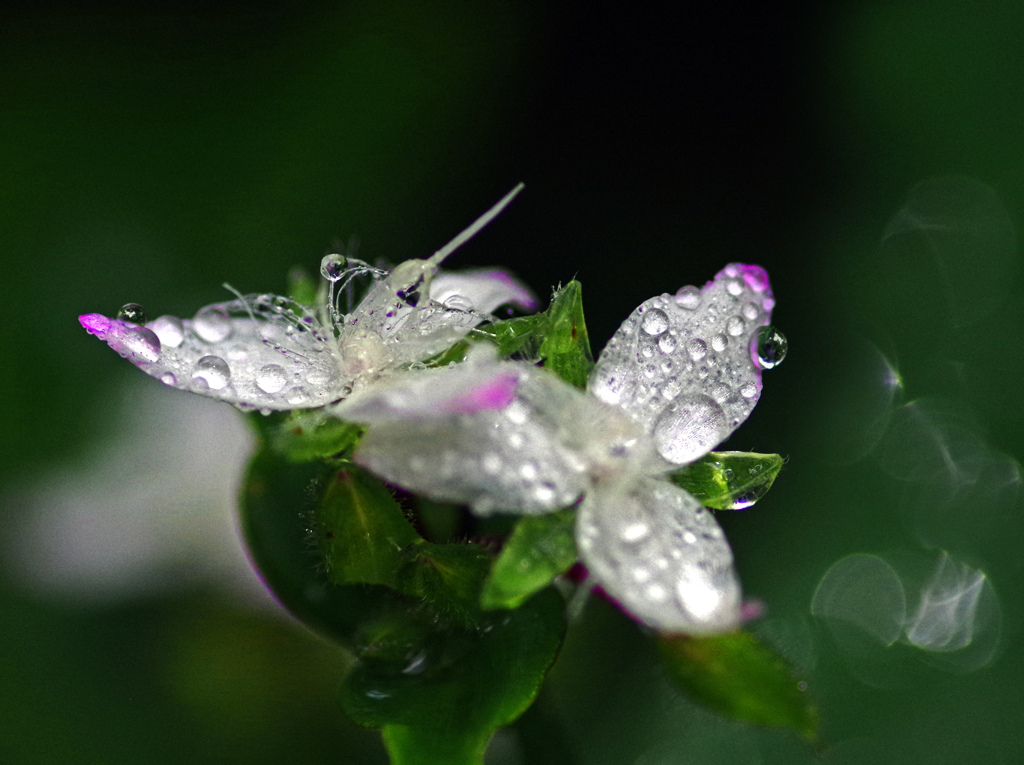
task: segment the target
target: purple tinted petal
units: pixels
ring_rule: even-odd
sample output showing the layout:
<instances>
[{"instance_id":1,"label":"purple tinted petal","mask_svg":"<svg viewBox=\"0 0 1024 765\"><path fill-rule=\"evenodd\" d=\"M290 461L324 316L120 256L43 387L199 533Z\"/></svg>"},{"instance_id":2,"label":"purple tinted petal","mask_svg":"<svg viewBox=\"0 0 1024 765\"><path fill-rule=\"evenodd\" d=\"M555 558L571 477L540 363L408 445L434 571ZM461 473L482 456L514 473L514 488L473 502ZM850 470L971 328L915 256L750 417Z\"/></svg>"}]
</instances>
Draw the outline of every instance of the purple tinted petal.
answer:
<instances>
[{"instance_id":1,"label":"purple tinted petal","mask_svg":"<svg viewBox=\"0 0 1024 765\"><path fill-rule=\"evenodd\" d=\"M458 392L456 396L440 402L440 410L451 413L462 413L466 414L489 410L501 410L506 408L513 402L519 383L519 371L511 371L486 381L477 387Z\"/></svg>"}]
</instances>

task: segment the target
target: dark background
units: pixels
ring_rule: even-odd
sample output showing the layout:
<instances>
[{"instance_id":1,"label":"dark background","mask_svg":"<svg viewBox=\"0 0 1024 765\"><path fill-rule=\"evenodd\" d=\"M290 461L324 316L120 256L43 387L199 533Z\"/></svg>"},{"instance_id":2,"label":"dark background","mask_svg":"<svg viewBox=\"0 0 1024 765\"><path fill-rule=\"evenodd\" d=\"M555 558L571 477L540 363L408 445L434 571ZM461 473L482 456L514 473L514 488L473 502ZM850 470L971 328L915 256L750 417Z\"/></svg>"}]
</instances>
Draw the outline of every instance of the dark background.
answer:
<instances>
[{"instance_id":1,"label":"dark background","mask_svg":"<svg viewBox=\"0 0 1024 765\"><path fill-rule=\"evenodd\" d=\"M1024 12L1013 2L705 3L666 12L644 4L368 1L242 4L65 3L0 10L0 232L4 326L0 343L0 528L5 566L0 592L0 760L19 763L382 762L377 737L346 724L333 698L343 658L225 580L212 556L220 548L166 519L166 500L206 507L184 488L194 479L157 459L147 472L102 470L111 443L130 455L160 444L185 417L165 419L166 431L132 429L131 407L189 406L85 335L75 317L137 301L156 314L188 315L224 297L223 281L243 291L283 291L289 267L315 268L321 256L357 237L360 257L395 262L432 253L520 180L528 188L500 218L448 261L451 266L508 265L544 296L555 283L580 278L595 351L642 299L708 280L728 261L760 263L770 272L778 304L774 319L792 342L788 361L768 376L759 408L727 446L787 455L777 486L755 509L723 518L747 593L768 605L758 630L801 667L823 712L824 762L1010 763L1021 758L1020 513L1018 458L1024 451L1020 388L1024 307L1014 238L1024 203ZM675 694L660 676L649 642L605 604L594 602L576 625L538 706L490 752L494 763L794 763L815 757L792 736L718 720ZM957 612L954 621L978 624L972 646L944 652L869 638L878 603L858 611L864 631L811 615L811 597L833 563L858 553L902 573L910 616L941 551L988 577L978 612ZM97 595L68 562L80 527L48 525L58 484L64 505L140 486L136 521L110 526L110 576ZM916 183L954 175L923 215L915 207L882 237ZM216 455L227 430L202 415L188 435ZM145 481L164 480L163 505L148 506ZM136 539L151 521L158 525L142 554Z\"/></svg>"}]
</instances>

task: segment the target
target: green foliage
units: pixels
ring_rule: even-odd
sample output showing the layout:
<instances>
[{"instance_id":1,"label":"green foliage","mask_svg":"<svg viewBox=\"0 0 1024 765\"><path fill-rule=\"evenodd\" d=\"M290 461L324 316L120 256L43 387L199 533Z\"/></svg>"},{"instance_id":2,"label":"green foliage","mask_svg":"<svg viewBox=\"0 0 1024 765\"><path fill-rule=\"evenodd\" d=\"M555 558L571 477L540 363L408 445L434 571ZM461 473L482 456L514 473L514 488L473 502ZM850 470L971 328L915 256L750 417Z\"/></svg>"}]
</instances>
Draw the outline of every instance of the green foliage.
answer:
<instances>
[{"instance_id":1,"label":"green foliage","mask_svg":"<svg viewBox=\"0 0 1024 765\"><path fill-rule=\"evenodd\" d=\"M671 480L697 498L707 507L720 510L740 510L748 508L767 493L785 462L780 455L743 452L712 452L701 459L687 466L673 475Z\"/></svg>"},{"instance_id":2,"label":"green foliage","mask_svg":"<svg viewBox=\"0 0 1024 765\"><path fill-rule=\"evenodd\" d=\"M729 634L706 637L676 636L660 636L657 640L659 652L667 672L677 685L700 703L726 716L758 725L789 728L809 741L815 741L817 733L817 712L808 700L804 684L796 678L787 663L748 632L739 631Z\"/></svg>"}]
</instances>

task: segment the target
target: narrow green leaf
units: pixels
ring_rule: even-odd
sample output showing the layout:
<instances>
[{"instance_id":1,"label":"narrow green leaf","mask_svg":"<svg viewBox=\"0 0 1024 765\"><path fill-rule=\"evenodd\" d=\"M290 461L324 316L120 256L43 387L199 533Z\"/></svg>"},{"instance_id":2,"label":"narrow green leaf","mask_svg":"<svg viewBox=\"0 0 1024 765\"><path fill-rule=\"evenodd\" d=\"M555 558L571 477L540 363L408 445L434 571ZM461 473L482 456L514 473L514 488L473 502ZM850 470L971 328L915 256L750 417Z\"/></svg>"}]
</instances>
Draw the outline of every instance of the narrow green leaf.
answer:
<instances>
[{"instance_id":1,"label":"narrow green leaf","mask_svg":"<svg viewBox=\"0 0 1024 765\"><path fill-rule=\"evenodd\" d=\"M784 463L783 458L777 454L763 454L744 452L712 452L671 476L673 482L690 492L707 507L720 510L742 510L751 506L768 492Z\"/></svg>"},{"instance_id":2,"label":"narrow green leaf","mask_svg":"<svg viewBox=\"0 0 1024 765\"><path fill-rule=\"evenodd\" d=\"M442 620L474 626L478 623L480 615L480 590L490 567L491 557L482 547L472 544L437 544L421 541L408 550L409 564L403 569L400 586L403 592L421 598Z\"/></svg>"},{"instance_id":3,"label":"narrow green leaf","mask_svg":"<svg viewBox=\"0 0 1024 765\"><path fill-rule=\"evenodd\" d=\"M594 364L582 308L582 287L578 281L574 280L556 292L546 313L548 317L547 331L540 346L539 353L544 362L544 366L557 374L563 379L579 388L584 388Z\"/></svg>"},{"instance_id":4,"label":"narrow green leaf","mask_svg":"<svg viewBox=\"0 0 1024 765\"><path fill-rule=\"evenodd\" d=\"M391 493L379 480L370 476L355 464L347 464L334 474L316 507L314 532L321 551L328 578L336 584L362 583L386 585L401 590L399 571L407 559L406 549L422 539L404 515Z\"/></svg>"},{"instance_id":5,"label":"narrow green leaf","mask_svg":"<svg viewBox=\"0 0 1024 765\"><path fill-rule=\"evenodd\" d=\"M521 518L494 563L481 595L481 603L484 609L516 608L532 595L550 584L555 577L563 573L575 563L577 556L574 539L575 509L568 508L554 513Z\"/></svg>"},{"instance_id":6,"label":"narrow green leaf","mask_svg":"<svg viewBox=\"0 0 1024 765\"><path fill-rule=\"evenodd\" d=\"M550 590L535 597L516 610L490 614L478 630L451 633L417 653L399 669L398 664L384 665L380 662L360 660L348 678L342 692L342 704L351 718L364 725L383 728L385 742L394 765L481 765L486 744L496 729L515 720L531 703L559 649L564 634L564 606L558 594Z\"/></svg>"},{"instance_id":7,"label":"narrow green leaf","mask_svg":"<svg viewBox=\"0 0 1024 765\"><path fill-rule=\"evenodd\" d=\"M302 266L294 266L289 270L287 295L298 304L305 306L313 306L317 301L317 295L318 285L316 280L312 278Z\"/></svg>"},{"instance_id":8,"label":"narrow green leaf","mask_svg":"<svg viewBox=\"0 0 1024 765\"><path fill-rule=\"evenodd\" d=\"M806 685L798 680L787 663L748 632L740 631L712 637L661 636L657 639L660 656L669 675L678 686L700 703L723 715L754 724L792 729L808 741L815 741L818 721L816 709L810 704L805 691Z\"/></svg>"}]
</instances>

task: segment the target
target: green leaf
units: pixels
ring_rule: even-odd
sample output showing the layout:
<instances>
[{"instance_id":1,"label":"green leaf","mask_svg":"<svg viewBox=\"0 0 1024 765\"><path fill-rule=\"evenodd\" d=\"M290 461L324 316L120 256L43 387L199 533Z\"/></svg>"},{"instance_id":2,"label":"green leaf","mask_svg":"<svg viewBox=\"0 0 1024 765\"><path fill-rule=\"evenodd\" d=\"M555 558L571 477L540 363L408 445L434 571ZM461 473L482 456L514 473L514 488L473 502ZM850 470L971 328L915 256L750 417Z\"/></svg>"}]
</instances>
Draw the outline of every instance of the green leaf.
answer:
<instances>
[{"instance_id":1,"label":"green leaf","mask_svg":"<svg viewBox=\"0 0 1024 765\"><path fill-rule=\"evenodd\" d=\"M407 560L406 548L422 540L402 512L391 493L379 480L368 475L356 465L347 464L334 474L316 508L314 529L329 580L337 584L359 583L382 584L400 590L400 570Z\"/></svg>"},{"instance_id":2,"label":"green leaf","mask_svg":"<svg viewBox=\"0 0 1024 765\"><path fill-rule=\"evenodd\" d=\"M381 727L393 765L481 765L486 744L496 729L515 720L531 703L559 649L564 633L564 605L557 593L549 589L514 611L490 614L478 630L454 631L427 645L409 661L389 663L372 660L360 660L348 678L342 692L343 707L356 722L373 727Z\"/></svg>"},{"instance_id":3,"label":"green leaf","mask_svg":"<svg viewBox=\"0 0 1024 765\"><path fill-rule=\"evenodd\" d=\"M816 709L810 704L805 691L805 684L798 680L787 663L748 632L738 632L710 637L662 636L657 638L659 653L669 675L678 686L700 703L723 715L757 725L790 728L812 743L816 738L818 719Z\"/></svg>"},{"instance_id":4,"label":"green leaf","mask_svg":"<svg viewBox=\"0 0 1024 765\"><path fill-rule=\"evenodd\" d=\"M574 540L575 509L569 508L554 513L525 517L519 520L513 532L507 540L484 585L480 603L486 609L516 608L532 595L550 584L553 579L567 570L575 563L577 556Z\"/></svg>"},{"instance_id":5,"label":"green leaf","mask_svg":"<svg viewBox=\"0 0 1024 765\"><path fill-rule=\"evenodd\" d=\"M740 510L748 508L768 492L784 463L783 458L777 454L763 454L744 452L712 452L671 476L673 482L688 491L709 508L721 510Z\"/></svg>"},{"instance_id":6,"label":"green leaf","mask_svg":"<svg viewBox=\"0 0 1024 765\"><path fill-rule=\"evenodd\" d=\"M555 293L547 311L548 323L539 351L545 367L553 371L563 379L579 388L585 388L594 363L582 309L582 287L578 281L574 280Z\"/></svg>"}]
</instances>

